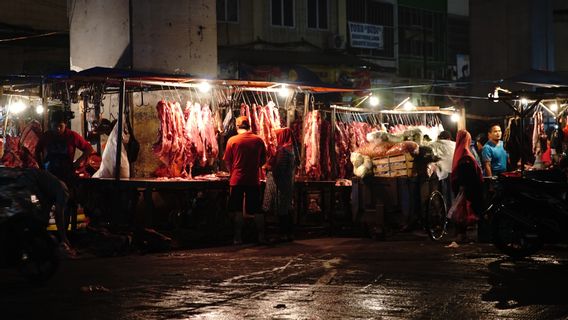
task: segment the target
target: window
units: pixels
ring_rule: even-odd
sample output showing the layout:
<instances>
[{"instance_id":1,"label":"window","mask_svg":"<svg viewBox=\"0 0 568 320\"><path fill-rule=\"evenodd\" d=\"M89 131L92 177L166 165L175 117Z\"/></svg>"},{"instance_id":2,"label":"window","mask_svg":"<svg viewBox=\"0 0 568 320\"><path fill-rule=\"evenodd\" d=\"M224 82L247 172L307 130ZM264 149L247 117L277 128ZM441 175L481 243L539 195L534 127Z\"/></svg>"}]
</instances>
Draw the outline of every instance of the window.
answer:
<instances>
[{"instance_id":1,"label":"window","mask_svg":"<svg viewBox=\"0 0 568 320\"><path fill-rule=\"evenodd\" d=\"M308 16L308 28L321 29L328 29L328 0L308 0L307 2L308 6L307 10Z\"/></svg>"},{"instance_id":2,"label":"window","mask_svg":"<svg viewBox=\"0 0 568 320\"><path fill-rule=\"evenodd\" d=\"M239 18L238 9L239 0L216 0L217 21L224 22L238 22Z\"/></svg>"},{"instance_id":3,"label":"window","mask_svg":"<svg viewBox=\"0 0 568 320\"><path fill-rule=\"evenodd\" d=\"M271 18L272 25L276 26L280 26L293 27L294 25L294 0L271 0Z\"/></svg>"},{"instance_id":4,"label":"window","mask_svg":"<svg viewBox=\"0 0 568 320\"><path fill-rule=\"evenodd\" d=\"M399 7L399 52L401 55L410 56L423 59L426 57L432 61L444 61L445 57L446 33L445 27L446 23L446 17L445 13L439 12L432 12L413 8Z\"/></svg>"}]
</instances>

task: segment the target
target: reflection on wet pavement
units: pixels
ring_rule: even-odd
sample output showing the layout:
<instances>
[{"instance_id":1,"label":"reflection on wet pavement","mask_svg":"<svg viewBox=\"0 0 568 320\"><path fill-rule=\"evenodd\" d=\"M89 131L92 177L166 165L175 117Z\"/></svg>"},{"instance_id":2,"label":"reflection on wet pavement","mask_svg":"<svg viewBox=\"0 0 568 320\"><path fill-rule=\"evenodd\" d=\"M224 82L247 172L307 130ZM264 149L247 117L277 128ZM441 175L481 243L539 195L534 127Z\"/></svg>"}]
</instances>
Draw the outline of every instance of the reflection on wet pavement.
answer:
<instances>
[{"instance_id":1,"label":"reflection on wet pavement","mask_svg":"<svg viewBox=\"0 0 568 320\"><path fill-rule=\"evenodd\" d=\"M523 261L510 261L487 245L465 245L455 249L444 248L443 244L430 242L379 242L363 239L320 239L301 241L292 244L273 247L237 247L178 252L170 254L70 261L49 287L35 288L25 286L11 278L7 283L11 293L0 293L0 303L16 316L42 315L46 310L61 318L103 319L396 319L555 319L568 317L568 295L560 293L568 287L568 256L565 252L545 253ZM101 285L110 290L103 292L81 293L78 288L90 284ZM37 310L25 309L26 301L34 300Z\"/></svg>"}]
</instances>

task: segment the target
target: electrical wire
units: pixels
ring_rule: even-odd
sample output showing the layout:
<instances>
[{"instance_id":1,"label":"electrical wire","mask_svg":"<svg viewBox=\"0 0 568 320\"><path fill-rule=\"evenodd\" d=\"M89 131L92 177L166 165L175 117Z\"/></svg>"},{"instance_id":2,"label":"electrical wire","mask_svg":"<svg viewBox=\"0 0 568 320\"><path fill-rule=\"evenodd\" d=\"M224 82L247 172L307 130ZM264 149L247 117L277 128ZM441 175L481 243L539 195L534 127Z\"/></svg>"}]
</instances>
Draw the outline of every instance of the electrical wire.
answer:
<instances>
[{"instance_id":1,"label":"electrical wire","mask_svg":"<svg viewBox=\"0 0 568 320\"><path fill-rule=\"evenodd\" d=\"M59 32L55 31L57 32L50 32L42 34L33 35L29 36L25 36L17 37L12 38L0 39L0 43L5 42L15 41L32 39L33 38L45 37L59 34L63 34L66 32Z\"/></svg>"}]
</instances>

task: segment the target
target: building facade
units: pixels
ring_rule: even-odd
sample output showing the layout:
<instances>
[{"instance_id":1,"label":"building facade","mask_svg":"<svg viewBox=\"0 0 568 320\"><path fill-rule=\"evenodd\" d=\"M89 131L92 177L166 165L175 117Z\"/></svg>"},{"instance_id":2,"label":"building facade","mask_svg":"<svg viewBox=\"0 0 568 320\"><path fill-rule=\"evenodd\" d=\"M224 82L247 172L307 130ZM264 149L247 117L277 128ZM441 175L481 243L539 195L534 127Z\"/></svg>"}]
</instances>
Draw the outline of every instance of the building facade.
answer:
<instances>
[{"instance_id":1,"label":"building facade","mask_svg":"<svg viewBox=\"0 0 568 320\"><path fill-rule=\"evenodd\" d=\"M567 49L568 44L565 40L568 32L568 5L567 1L547 0L521 0L517 1L507 0L490 1L486 0L471 1L470 9L471 15L471 58L472 66L471 70L472 92L473 96L486 97L497 86L504 86L515 91L519 89L531 90L530 87L519 85L506 80L525 74L541 71L564 73L568 72L568 60L563 52ZM475 100L472 105L472 113L488 115L496 115L509 114L510 110L504 105L494 103L488 100Z\"/></svg>"},{"instance_id":2,"label":"building facade","mask_svg":"<svg viewBox=\"0 0 568 320\"><path fill-rule=\"evenodd\" d=\"M207 64L217 64L217 76L221 78L297 82L364 89L393 88L378 91L386 108L409 96L418 104L426 105L441 104L439 96L448 90L422 84L465 79L469 76L469 0L450 1L444 0L421 1L414 0L235 0L199 1L199 8L179 6L183 2L175 2L178 7L141 0L131 0L128 7L125 2L76 0L72 1L59 0L60 5L52 7L49 16L37 13L29 8L40 8L42 2L32 5L32 0L17 3L29 2L25 9L17 4L8 5L10 10L3 10L5 17L1 21L9 21L7 12L19 11L21 15L33 15L39 18L15 17L13 23L22 26L21 21L29 21L30 26L39 30L61 30L66 41L52 53L39 50L5 48L0 53L13 60L16 52L30 51L28 62L4 64L4 72L19 73L31 70L42 72L72 68L78 70L97 65L103 66L177 73L197 73L210 74L190 67L206 57ZM209 21L211 15L203 8L214 8L213 26ZM216 43L216 53L209 44L199 47L204 41ZM184 19L197 14L201 19ZM167 46L172 50L161 50Z\"/></svg>"},{"instance_id":3,"label":"building facade","mask_svg":"<svg viewBox=\"0 0 568 320\"><path fill-rule=\"evenodd\" d=\"M379 94L386 107L410 95L420 104L432 105L438 100L437 96L425 97L425 93L434 90L429 86L420 86L420 84L457 79L469 76L469 55L468 0L456 1L449 6L447 0L426 1L400 0L309 0L305 1L283 0L217 0L217 24L220 77L274 81L294 81L366 89L418 86L414 89L381 90Z\"/></svg>"}]
</instances>

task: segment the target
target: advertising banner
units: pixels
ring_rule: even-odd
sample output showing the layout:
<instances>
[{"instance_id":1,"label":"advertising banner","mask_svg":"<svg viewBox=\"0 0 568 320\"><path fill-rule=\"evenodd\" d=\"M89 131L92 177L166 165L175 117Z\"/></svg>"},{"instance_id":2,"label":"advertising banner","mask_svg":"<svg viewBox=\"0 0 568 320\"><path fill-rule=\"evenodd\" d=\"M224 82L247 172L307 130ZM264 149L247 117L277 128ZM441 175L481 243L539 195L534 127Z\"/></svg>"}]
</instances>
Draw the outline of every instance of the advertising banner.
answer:
<instances>
[{"instance_id":1,"label":"advertising banner","mask_svg":"<svg viewBox=\"0 0 568 320\"><path fill-rule=\"evenodd\" d=\"M349 22L350 42L351 47L357 48L361 48L374 49L382 50L384 45L383 36L383 26L359 23Z\"/></svg>"}]
</instances>

